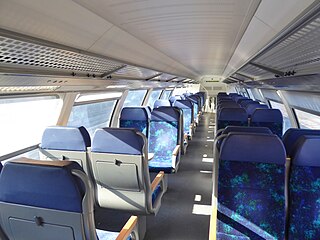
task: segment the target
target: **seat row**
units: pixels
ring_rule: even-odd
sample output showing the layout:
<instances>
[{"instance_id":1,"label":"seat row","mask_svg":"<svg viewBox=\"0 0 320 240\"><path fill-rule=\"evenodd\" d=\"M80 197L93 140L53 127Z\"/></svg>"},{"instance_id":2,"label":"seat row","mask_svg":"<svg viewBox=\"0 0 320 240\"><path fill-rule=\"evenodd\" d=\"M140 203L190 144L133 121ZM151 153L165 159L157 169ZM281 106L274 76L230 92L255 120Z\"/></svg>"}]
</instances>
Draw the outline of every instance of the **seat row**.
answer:
<instances>
[{"instance_id":1,"label":"seat row","mask_svg":"<svg viewBox=\"0 0 320 240\"><path fill-rule=\"evenodd\" d=\"M267 128L232 127L226 127L224 134L219 137L222 141L219 154L214 153L217 160L214 169L217 176L215 190L218 201L217 239L286 239L317 239L320 235L320 229L317 224L319 214L318 201L320 194L318 182L320 181L320 163L318 159L320 152L320 130L289 129L283 137L283 142ZM286 155L288 164L286 168ZM288 217L286 222L286 214Z\"/></svg>"},{"instance_id":2,"label":"seat row","mask_svg":"<svg viewBox=\"0 0 320 240\"><path fill-rule=\"evenodd\" d=\"M268 127L272 132L282 138L283 130L283 117L281 111L277 109L269 109L268 106L244 97L237 95L218 95L217 99L217 111L216 118L217 124L216 129L217 134L220 129L223 129L227 126L231 125L236 126L247 126L264 127Z\"/></svg>"}]
</instances>

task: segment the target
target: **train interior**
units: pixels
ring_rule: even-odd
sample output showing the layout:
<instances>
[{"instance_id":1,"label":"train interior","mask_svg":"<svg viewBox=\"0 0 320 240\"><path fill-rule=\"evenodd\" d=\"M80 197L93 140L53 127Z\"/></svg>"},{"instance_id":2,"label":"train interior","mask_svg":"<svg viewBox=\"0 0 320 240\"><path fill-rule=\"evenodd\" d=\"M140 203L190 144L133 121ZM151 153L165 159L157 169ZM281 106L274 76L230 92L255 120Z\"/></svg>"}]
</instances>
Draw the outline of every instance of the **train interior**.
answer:
<instances>
[{"instance_id":1,"label":"train interior","mask_svg":"<svg viewBox=\"0 0 320 240\"><path fill-rule=\"evenodd\" d=\"M115 0L0 0L0 239L7 240L112 240L150 240L309 239L320 239L320 0Z\"/></svg>"}]
</instances>

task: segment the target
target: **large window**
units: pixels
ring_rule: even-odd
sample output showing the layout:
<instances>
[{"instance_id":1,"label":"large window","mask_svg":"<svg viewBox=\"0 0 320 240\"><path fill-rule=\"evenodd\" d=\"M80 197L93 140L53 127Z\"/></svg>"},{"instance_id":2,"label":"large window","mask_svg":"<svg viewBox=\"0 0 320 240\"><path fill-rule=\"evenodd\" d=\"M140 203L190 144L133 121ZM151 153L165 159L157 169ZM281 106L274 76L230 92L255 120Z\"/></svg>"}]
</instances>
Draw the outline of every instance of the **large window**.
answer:
<instances>
[{"instance_id":1,"label":"large window","mask_svg":"<svg viewBox=\"0 0 320 240\"><path fill-rule=\"evenodd\" d=\"M125 100L123 107L134 106L141 106L147 91L148 90L135 90L133 91L129 91L129 92Z\"/></svg>"},{"instance_id":2,"label":"large window","mask_svg":"<svg viewBox=\"0 0 320 240\"><path fill-rule=\"evenodd\" d=\"M281 103L280 103L273 101L269 100L271 107L275 109L279 109L281 112L283 116L283 132L287 132L285 131L291 127L291 123L286 109L284 105Z\"/></svg>"},{"instance_id":3,"label":"large window","mask_svg":"<svg viewBox=\"0 0 320 240\"><path fill-rule=\"evenodd\" d=\"M62 100L55 96L43 96L39 97L26 97L6 99L0 99L0 111L1 115L0 120L0 131L1 135L0 140L0 156L40 143L43 132L46 127L51 125L55 125L59 116L62 105Z\"/></svg>"},{"instance_id":4,"label":"large window","mask_svg":"<svg viewBox=\"0 0 320 240\"><path fill-rule=\"evenodd\" d=\"M150 95L150 97L149 97L147 105L151 107L152 109L154 104L154 103L158 98L159 100L160 93L161 95L161 90L154 90Z\"/></svg>"},{"instance_id":5,"label":"large window","mask_svg":"<svg viewBox=\"0 0 320 240\"><path fill-rule=\"evenodd\" d=\"M254 101L254 97L252 93L251 89L247 89L248 95L249 93L249 98L253 99Z\"/></svg>"},{"instance_id":6,"label":"large window","mask_svg":"<svg viewBox=\"0 0 320 240\"><path fill-rule=\"evenodd\" d=\"M296 109L294 109L295 112L298 119L299 124L300 128L305 129L320 129L320 116L303 111Z\"/></svg>"},{"instance_id":7,"label":"large window","mask_svg":"<svg viewBox=\"0 0 320 240\"><path fill-rule=\"evenodd\" d=\"M165 100L169 99L170 96L172 92L172 90L164 90L162 94L161 99L165 99Z\"/></svg>"},{"instance_id":8,"label":"large window","mask_svg":"<svg viewBox=\"0 0 320 240\"><path fill-rule=\"evenodd\" d=\"M91 136L93 135L94 131L98 128L109 127L109 125L115 105L116 105L117 100L111 100L107 101L94 103L90 103L78 105L73 107L70 117L69 116L68 126L84 126L88 131Z\"/></svg>"}]
</instances>

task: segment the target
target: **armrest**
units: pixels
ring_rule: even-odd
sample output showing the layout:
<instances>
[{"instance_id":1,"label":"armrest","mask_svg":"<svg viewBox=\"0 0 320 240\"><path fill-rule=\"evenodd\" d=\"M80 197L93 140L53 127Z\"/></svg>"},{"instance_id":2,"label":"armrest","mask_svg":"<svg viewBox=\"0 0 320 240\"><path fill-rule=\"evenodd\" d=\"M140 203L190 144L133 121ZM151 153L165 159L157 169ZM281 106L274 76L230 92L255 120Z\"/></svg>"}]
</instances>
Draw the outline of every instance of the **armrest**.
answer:
<instances>
[{"instance_id":1,"label":"armrest","mask_svg":"<svg viewBox=\"0 0 320 240\"><path fill-rule=\"evenodd\" d=\"M155 178L151 184L151 191L153 192L157 187L162 180L163 180L164 176L164 172L162 171L160 171Z\"/></svg>"},{"instance_id":2,"label":"armrest","mask_svg":"<svg viewBox=\"0 0 320 240\"><path fill-rule=\"evenodd\" d=\"M291 158L290 157L286 157L286 161L291 161Z\"/></svg>"},{"instance_id":3,"label":"armrest","mask_svg":"<svg viewBox=\"0 0 320 240\"><path fill-rule=\"evenodd\" d=\"M179 152L180 149L180 145L176 145L176 146L172 153L173 156L177 156Z\"/></svg>"},{"instance_id":4,"label":"armrest","mask_svg":"<svg viewBox=\"0 0 320 240\"><path fill-rule=\"evenodd\" d=\"M188 134L185 133L184 136L184 140L188 140Z\"/></svg>"},{"instance_id":5,"label":"armrest","mask_svg":"<svg viewBox=\"0 0 320 240\"><path fill-rule=\"evenodd\" d=\"M117 240L125 240L129 237L136 225L137 224L138 218L137 216L131 216L124 226L121 230L119 234L116 239Z\"/></svg>"},{"instance_id":6,"label":"armrest","mask_svg":"<svg viewBox=\"0 0 320 240\"><path fill-rule=\"evenodd\" d=\"M148 161L152 160L154 157L154 153L148 153Z\"/></svg>"}]
</instances>

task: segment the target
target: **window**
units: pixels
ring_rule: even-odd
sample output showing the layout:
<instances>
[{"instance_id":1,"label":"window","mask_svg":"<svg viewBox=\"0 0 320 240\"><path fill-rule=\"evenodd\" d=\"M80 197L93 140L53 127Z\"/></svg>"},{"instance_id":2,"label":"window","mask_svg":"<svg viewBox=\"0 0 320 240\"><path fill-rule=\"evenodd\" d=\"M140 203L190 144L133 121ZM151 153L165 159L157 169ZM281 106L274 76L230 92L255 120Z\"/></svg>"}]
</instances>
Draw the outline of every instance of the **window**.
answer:
<instances>
[{"instance_id":1,"label":"window","mask_svg":"<svg viewBox=\"0 0 320 240\"><path fill-rule=\"evenodd\" d=\"M172 92L172 90L164 90L162 95L161 98L161 99L165 99L165 100L169 99L170 96Z\"/></svg>"},{"instance_id":2,"label":"window","mask_svg":"<svg viewBox=\"0 0 320 240\"><path fill-rule=\"evenodd\" d=\"M73 107L69 119L67 126L84 126L88 131L91 136L93 135L94 131L98 128L108 127L111 119L114 108L118 100L111 100L102 102L94 103L90 103L78 105Z\"/></svg>"},{"instance_id":3,"label":"window","mask_svg":"<svg viewBox=\"0 0 320 240\"><path fill-rule=\"evenodd\" d=\"M159 100L160 93L161 95L161 90L154 90L150 95L150 97L149 97L147 105L151 107L152 109L154 104L154 103L158 98Z\"/></svg>"},{"instance_id":4,"label":"window","mask_svg":"<svg viewBox=\"0 0 320 240\"><path fill-rule=\"evenodd\" d=\"M280 103L273 101L269 100L270 104L273 109L279 109L281 112L283 116L283 132L287 132L285 131L291 127L291 123L287 112L285 106L281 103Z\"/></svg>"},{"instance_id":5,"label":"window","mask_svg":"<svg viewBox=\"0 0 320 240\"><path fill-rule=\"evenodd\" d=\"M249 93L249 98L253 99L254 101L254 97L252 93L251 89L247 89L248 95Z\"/></svg>"},{"instance_id":6,"label":"window","mask_svg":"<svg viewBox=\"0 0 320 240\"><path fill-rule=\"evenodd\" d=\"M125 100L123 107L134 106L141 106L147 91L148 90L136 90L134 91L129 91L129 92Z\"/></svg>"},{"instance_id":7,"label":"window","mask_svg":"<svg viewBox=\"0 0 320 240\"><path fill-rule=\"evenodd\" d=\"M0 130L1 134L0 143L1 146L0 151L0 156L40 143L44 129L48 126L56 124L59 116L62 105L62 100L55 96L40 96L38 97L26 97L6 99L0 99L0 110L1 114L0 121Z\"/></svg>"},{"instance_id":8,"label":"window","mask_svg":"<svg viewBox=\"0 0 320 240\"><path fill-rule=\"evenodd\" d=\"M297 116L300 128L305 129L320 129L320 116L303 111L296 109L294 109L296 116Z\"/></svg>"}]
</instances>

